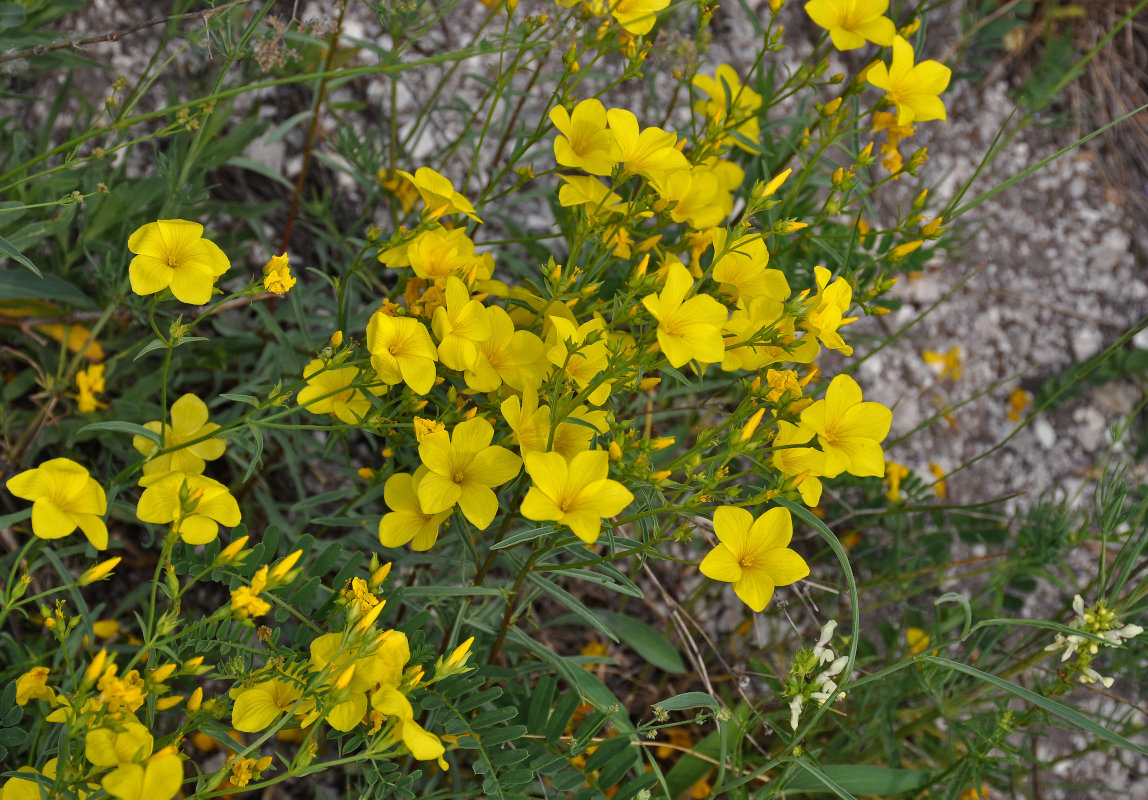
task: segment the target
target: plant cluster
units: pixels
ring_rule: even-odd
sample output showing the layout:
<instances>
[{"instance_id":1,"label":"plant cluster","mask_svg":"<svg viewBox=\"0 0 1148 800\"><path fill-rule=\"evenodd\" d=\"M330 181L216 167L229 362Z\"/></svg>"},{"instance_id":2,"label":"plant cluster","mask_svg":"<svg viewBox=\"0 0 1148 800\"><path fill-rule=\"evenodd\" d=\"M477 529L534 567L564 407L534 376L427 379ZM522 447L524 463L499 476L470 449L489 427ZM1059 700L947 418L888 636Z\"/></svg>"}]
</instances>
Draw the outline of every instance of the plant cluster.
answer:
<instances>
[{"instance_id":1,"label":"plant cluster","mask_svg":"<svg viewBox=\"0 0 1148 800\"><path fill-rule=\"evenodd\" d=\"M103 111L111 120L45 155L14 148L0 178L14 200L0 210L1 243L17 268L3 273L3 315L18 321L24 368L4 385L5 480L16 547L4 560L0 637L10 689L0 698L0 742L12 766L0 798L222 796L305 779L347 796L473 796L676 797L686 790L732 796L827 787L839 794L967 786L1012 727L1004 721L976 741L985 748L905 769L858 746L859 773L819 763L835 740L828 711L864 715L872 684L911 665L1021 687L933 651L922 628L902 661L865 645L852 554L822 518L848 491L876 498L894 519L928 490L883 453L893 415L847 373L851 322L894 307L884 293L944 237L942 214L926 220L927 191L885 224L874 221L876 193L920 169L928 153L900 151L918 124L944 119L949 67L922 59L919 17L894 24L885 1L811 0L804 10L825 34L798 69L782 68L781 3L771 3L753 67L676 75L688 106L656 122L609 102L610 94L643 79L661 19L692 24L701 43L714 7L670 8L667 0L573 2L527 17L513 2L489 4L479 30L504 29L439 57L415 59L414 43L448 19L453 4L383 4L372 9L393 43L365 67L339 55L340 21L325 35L236 7L203 14L202 40L223 62L204 96L133 117L132 109L164 68L116 88ZM337 137L333 149L364 194L359 220L344 229L296 188L282 240L301 227L321 242L315 264L259 238L256 213L211 205L209 182L261 132L227 110L247 89L230 71L272 70L260 88L310 81L317 89L312 134L332 82L464 61L494 49L501 59L498 78L472 117L470 174L457 168L458 145L424 159L406 154L395 122L377 138ZM818 644L805 650L781 635L751 663L764 677L760 694L714 685L695 651L691 678L669 637L636 609L672 567L688 570L689 596L663 592L662 607L674 616L710 603L762 614L779 589L816 575L844 588L853 622L846 638L823 616ZM1096 640L1115 648L1141 631L1101 603L1068 627L1050 622L1081 680L1095 676ZM616 662L588 645L579 656L546 634L558 625L633 649L647 665L636 681L683 688L673 696L624 693L592 668ZM714 735L658 756L645 739L685 734L669 713L690 710ZM857 74L828 74L831 52L875 45L886 50ZM167 146L158 173L134 177L107 157ZM515 225L515 202L545 207L554 223L542 234ZM513 107L484 187L477 176L484 141ZM513 79L531 71L537 120L519 118ZM44 202L70 169L98 187ZM1027 689L1021 695L1052 715L1080 714ZM33 226L42 207L80 230ZM919 671L926 696L942 691L937 673ZM310 72L290 73L287 58L311 59ZM414 135L434 123L434 110L414 121ZM1125 737L1085 720L1124 747Z\"/></svg>"}]
</instances>

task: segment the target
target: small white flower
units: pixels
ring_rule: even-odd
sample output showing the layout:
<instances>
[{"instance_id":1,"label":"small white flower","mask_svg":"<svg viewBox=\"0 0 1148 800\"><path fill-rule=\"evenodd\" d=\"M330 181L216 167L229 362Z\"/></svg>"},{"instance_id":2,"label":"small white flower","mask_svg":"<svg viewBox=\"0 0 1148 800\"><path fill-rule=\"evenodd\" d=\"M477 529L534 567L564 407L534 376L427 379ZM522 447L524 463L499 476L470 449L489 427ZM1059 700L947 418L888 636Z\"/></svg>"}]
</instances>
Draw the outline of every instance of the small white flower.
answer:
<instances>
[{"instance_id":1,"label":"small white flower","mask_svg":"<svg viewBox=\"0 0 1148 800\"><path fill-rule=\"evenodd\" d=\"M834 620L829 620L823 627L818 641L813 650L813 654L819 664L825 663L834 660L834 655L832 649L828 646L836 628L838 623Z\"/></svg>"},{"instance_id":2,"label":"small white flower","mask_svg":"<svg viewBox=\"0 0 1148 800\"><path fill-rule=\"evenodd\" d=\"M1083 621L1085 610L1083 598L1078 594L1074 596L1072 606L1079 620Z\"/></svg>"},{"instance_id":3,"label":"small white flower","mask_svg":"<svg viewBox=\"0 0 1148 800\"><path fill-rule=\"evenodd\" d=\"M1141 626L1133 624L1127 624L1121 628L1106 632L1105 637L1119 646L1122 640L1134 638L1143 632L1144 629Z\"/></svg>"},{"instance_id":4,"label":"small white flower","mask_svg":"<svg viewBox=\"0 0 1148 800\"><path fill-rule=\"evenodd\" d=\"M819 678L823 677L828 678L833 677L841 673L848 662L848 656L842 656L835 659Z\"/></svg>"},{"instance_id":5,"label":"small white flower","mask_svg":"<svg viewBox=\"0 0 1148 800\"><path fill-rule=\"evenodd\" d=\"M819 705L823 705L835 695L837 691L837 685L831 678L827 678L823 675L819 676L815 684L821 687L821 690L811 693L811 698L817 701Z\"/></svg>"},{"instance_id":6,"label":"small white flower","mask_svg":"<svg viewBox=\"0 0 1148 800\"><path fill-rule=\"evenodd\" d=\"M1060 633L1056 633L1054 642L1043 649L1046 651L1052 651L1059 650L1063 648L1064 652L1061 656L1061 662L1066 661L1076 653L1078 646L1085 641L1083 637L1073 634L1066 636Z\"/></svg>"},{"instance_id":7,"label":"small white flower","mask_svg":"<svg viewBox=\"0 0 1148 800\"><path fill-rule=\"evenodd\" d=\"M791 727L794 731L798 726L803 704L803 699L799 696L793 698L790 703L790 721Z\"/></svg>"},{"instance_id":8,"label":"small white flower","mask_svg":"<svg viewBox=\"0 0 1148 800\"><path fill-rule=\"evenodd\" d=\"M1102 676L1095 670L1090 667L1082 667L1081 674L1078 679L1081 683L1090 684L1095 683L1098 681L1106 688L1112 687L1115 678Z\"/></svg>"}]
</instances>

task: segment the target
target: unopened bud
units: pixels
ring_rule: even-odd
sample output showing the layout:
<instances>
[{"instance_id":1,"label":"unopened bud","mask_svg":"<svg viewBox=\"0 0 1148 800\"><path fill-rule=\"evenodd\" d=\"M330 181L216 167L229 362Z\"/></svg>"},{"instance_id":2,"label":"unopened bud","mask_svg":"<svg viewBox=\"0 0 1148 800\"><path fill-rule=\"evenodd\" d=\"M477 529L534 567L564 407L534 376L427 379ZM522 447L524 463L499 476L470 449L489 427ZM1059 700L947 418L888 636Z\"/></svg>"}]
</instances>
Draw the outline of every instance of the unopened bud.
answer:
<instances>
[{"instance_id":1,"label":"unopened bud","mask_svg":"<svg viewBox=\"0 0 1148 800\"><path fill-rule=\"evenodd\" d=\"M121 561L123 557L113 557L97 564L85 571L77 581L80 586L85 586L102 579L108 576Z\"/></svg>"}]
</instances>

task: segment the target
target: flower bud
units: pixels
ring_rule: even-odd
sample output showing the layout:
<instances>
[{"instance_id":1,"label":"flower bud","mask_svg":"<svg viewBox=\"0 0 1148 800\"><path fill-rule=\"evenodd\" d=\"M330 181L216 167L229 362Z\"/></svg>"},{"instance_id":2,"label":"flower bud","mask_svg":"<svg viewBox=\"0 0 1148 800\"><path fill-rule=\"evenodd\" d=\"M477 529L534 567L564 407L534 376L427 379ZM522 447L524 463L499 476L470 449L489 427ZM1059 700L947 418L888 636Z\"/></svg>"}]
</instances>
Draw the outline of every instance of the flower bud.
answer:
<instances>
[{"instance_id":1,"label":"flower bud","mask_svg":"<svg viewBox=\"0 0 1148 800\"><path fill-rule=\"evenodd\" d=\"M85 571L78 580L78 585L85 586L102 579L108 576L121 561L123 557L113 557L97 564Z\"/></svg>"}]
</instances>

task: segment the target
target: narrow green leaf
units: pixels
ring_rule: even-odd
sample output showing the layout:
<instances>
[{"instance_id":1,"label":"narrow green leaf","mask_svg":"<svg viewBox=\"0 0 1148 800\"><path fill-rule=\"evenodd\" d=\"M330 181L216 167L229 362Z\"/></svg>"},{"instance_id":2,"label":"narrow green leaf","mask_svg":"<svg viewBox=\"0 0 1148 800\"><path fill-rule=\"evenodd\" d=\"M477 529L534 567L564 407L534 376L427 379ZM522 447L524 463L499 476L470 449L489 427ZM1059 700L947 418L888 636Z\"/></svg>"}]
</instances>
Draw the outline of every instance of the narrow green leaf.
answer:
<instances>
[{"instance_id":1,"label":"narrow green leaf","mask_svg":"<svg viewBox=\"0 0 1148 800\"><path fill-rule=\"evenodd\" d=\"M803 758L798 758L791 763L805 770L807 777L814 781L814 787L819 787L823 791L827 789L832 793L845 800L857 800L852 794L831 777L814 764Z\"/></svg>"},{"instance_id":2,"label":"narrow green leaf","mask_svg":"<svg viewBox=\"0 0 1148 800\"><path fill-rule=\"evenodd\" d=\"M848 793L863 795L888 796L920 788L933 782L933 775L927 772L870 765L845 765L823 765L816 773L810 772L796 776L785 784L786 791L813 793L833 793L833 789L828 787L822 780L823 776ZM806 762L797 762L808 769L811 765Z\"/></svg>"},{"instance_id":3,"label":"narrow green leaf","mask_svg":"<svg viewBox=\"0 0 1148 800\"><path fill-rule=\"evenodd\" d=\"M253 396L244 394L239 394L221 393L221 397L237 402L245 403L254 407L259 407L259 399Z\"/></svg>"},{"instance_id":4,"label":"narrow green leaf","mask_svg":"<svg viewBox=\"0 0 1148 800\"><path fill-rule=\"evenodd\" d=\"M85 425L76 432L77 435L89 432L108 431L142 436L159 445L161 441L160 434L140 425L124 421L106 421Z\"/></svg>"},{"instance_id":5,"label":"narrow green leaf","mask_svg":"<svg viewBox=\"0 0 1148 800\"><path fill-rule=\"evenodd\" d=\"M598 616L617 633L621 641L628 645L649 663L669 673L680 674L686 672L686 668L675 648L660 632L644 623L623 614L609 611L594 611Z\"/></svg>"},{"instance_id":6,"label":"narrow green leaf","mask_svg":"<svg viewBox=\"0 0 1148 800\"><path fill-rule=\"evenodd\" d=\"M495 544L491 545L491 550L503 549L515 546L523 543L532 541L554 532L554 526L541 526L513 533L503 539Z\"/></svg>"},{"instance_id":7,"label":"narrow green leaf","mask_svg":"<svg viewBox=\"0 0 1148 800\"><path fill-rule=\"evenodd\" d=\"M23 265L38 277L43 278L41 271L11 243L2 237L0 237L0 255L5 256Z\"/></svg>"},{"instance_id":8,"label":"narrow green leaf","mask_svg":"<svg viewBox=\"0 0 1148 800\"><path fill-rule=\"evenodd\" d=\"M39 277L23 270L0 269L0 300L17 300L26 299L59 302L78 307L91 309L97 306L90 297L72 284L55 276L50 275Z\"/></svg>"},{"instance_id":9,"label":"narrow green leaf","mask_svg":"<svg viewBox=\"0 0 1148 800\"><path fill-rule=\"evenodd\" d=\"M920 655L916 660L934 663L969 675L998 687L1028 702L1069 723L1122 748L1148 756L1148 749L1136 744L1098 724L1074 709L1057 701L1047 698L1004 679L971 666L942 657L929 655Z\"/></svg>"},{"instance_id":10,"label":"narrow green leaf","mask_svg":"<svg viewBox=\"0 0 1148 800\"><path fill-rule=\"evenodd\" d=\"M614 642L618 641L617 636L584 605L573 595L537 573L531 572L529 576L530 580L585 622Z\"/></svg>"},{"instance_id":11,"label":"narrow green leaf","mask_svg":"<svg viewBox=\"0 0 1148 800\"><path fill-rule=\"evenodd\" d=\"M22 521L30 517L32 512L31 506L25 510L6 515L0 516L0 530L6 529L17 523Z\"/></svg>"},{"instance_id":12,"label":"narrow green leaf","mask_svg":"<svg viewBox=\"0 0 1148 800\"><path fill-rule=\"evenodd\" d=\"M655 708L671 711L687 710L697 708L706 708L716 710L721 707L717 700L708 693L694 691L677 695L656 703Z\"/></svg>"}]
</instances>

